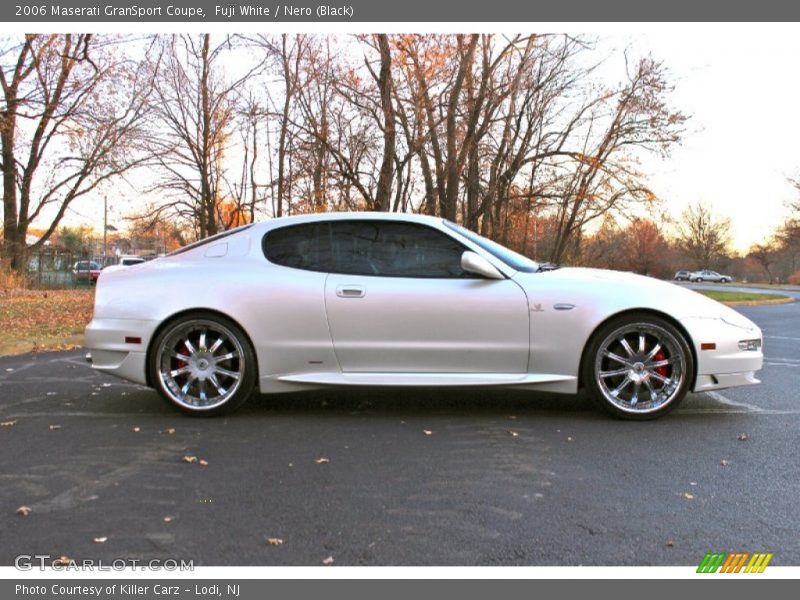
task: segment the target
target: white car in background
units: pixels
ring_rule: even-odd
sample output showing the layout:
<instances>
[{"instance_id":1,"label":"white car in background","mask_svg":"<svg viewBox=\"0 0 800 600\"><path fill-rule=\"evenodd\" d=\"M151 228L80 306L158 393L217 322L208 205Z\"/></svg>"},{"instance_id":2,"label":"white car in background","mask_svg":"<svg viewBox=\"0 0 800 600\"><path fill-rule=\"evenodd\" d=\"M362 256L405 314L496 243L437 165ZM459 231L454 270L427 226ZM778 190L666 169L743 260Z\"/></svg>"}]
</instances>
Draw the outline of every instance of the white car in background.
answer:
<instances>
[{"instance_id":1,"label":"white car in background","mask_svg":"<svg viewBox=\"0 0 800 600\"><path fill-rule=\"evenodd\" d=\"M111 272L133 266L145 263L146 259L142 257L133 255L124 255L119 257L119 262L116 264L107 266L104 270L104 272Z\"/></svg>"},{"instance_id":2,"label":"white car in background","mask_svg":"<svg viewBox=\"0 0 800 600\"><path fill-rule=\"evenodd\" d=\"M137 267L104 273L97 287L93 319L85 332L94 368L156 389L167 402L190 415L212 415L232 411L256 391L271 393L336 386L499 386L573 394L582 388L601 406L616 416L632 419L651 419L674 409L687 393L758 383L754 373L762 367L761 330L741 314L690 290L634 274L577 268L542 271L537 263L453 223L438 218L392 213L328 213L277 219L228 231Z\"/></svg>"}]
</instances>

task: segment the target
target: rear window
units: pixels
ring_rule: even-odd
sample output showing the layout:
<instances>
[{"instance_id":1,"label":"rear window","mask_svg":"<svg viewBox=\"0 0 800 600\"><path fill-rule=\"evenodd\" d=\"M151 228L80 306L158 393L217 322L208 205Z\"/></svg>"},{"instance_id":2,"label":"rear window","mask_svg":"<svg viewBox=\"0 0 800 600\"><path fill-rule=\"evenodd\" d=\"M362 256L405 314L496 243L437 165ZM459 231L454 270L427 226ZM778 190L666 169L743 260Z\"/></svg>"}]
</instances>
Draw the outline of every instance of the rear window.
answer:
<instances>
[{"instance_id":1,"label":"rear window","mask_svg":"<svg viewBox=\"0 0 800 600\"><path fill-rule=\"evenodd\" d=\"M202 246L243 231L250 228L254 224L249 224L225 231L198 241L181 248L170 253L166 256L173 256L181 254Z\"/></svg>"},{"instance_id":2,"label":"rear window","mask_svg":"<svg viewBox=\"0 0 800 600\"><path fill-rule=\"evenodd\" d=\"M292 268L313 271L328 272L332 270L331 240L330 229L327 223L309 223L284 227L268 232L263 241L263 250L266 257L271 263Z\"/></svg>"}]
</instances>

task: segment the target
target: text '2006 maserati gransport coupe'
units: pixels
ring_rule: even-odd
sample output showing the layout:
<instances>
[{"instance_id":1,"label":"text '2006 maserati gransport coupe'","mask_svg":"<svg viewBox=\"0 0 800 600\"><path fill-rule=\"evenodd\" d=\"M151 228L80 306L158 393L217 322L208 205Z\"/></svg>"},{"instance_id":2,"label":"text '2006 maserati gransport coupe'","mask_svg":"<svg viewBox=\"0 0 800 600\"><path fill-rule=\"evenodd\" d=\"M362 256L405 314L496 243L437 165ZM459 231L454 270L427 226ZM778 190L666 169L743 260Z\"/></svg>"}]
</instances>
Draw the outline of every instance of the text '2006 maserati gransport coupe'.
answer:
<instances>
[{"instance_id":1,"label":"text '2006 maserati gransport coupe'","mask_svg":"<svg viewBox=\"0 0 800 600\"><path fill-rule=\"evenodd\" d=\"M439 218L387 213L329 213L283 218L241 227L206 239L153 261L100 275L93 319L85 331L94 368L156 389L173 406L190 415L215 415L238 408L254 391L273 393L333 386L502 386L571 394L581 389L614 416L632 419L654 418L674 409L687 393L758 383L754 373L763 365L761 330L738 312L680 286L633 274L580 268L541 269L537 263L451 222Z\"/></svg>"}]
</instances>

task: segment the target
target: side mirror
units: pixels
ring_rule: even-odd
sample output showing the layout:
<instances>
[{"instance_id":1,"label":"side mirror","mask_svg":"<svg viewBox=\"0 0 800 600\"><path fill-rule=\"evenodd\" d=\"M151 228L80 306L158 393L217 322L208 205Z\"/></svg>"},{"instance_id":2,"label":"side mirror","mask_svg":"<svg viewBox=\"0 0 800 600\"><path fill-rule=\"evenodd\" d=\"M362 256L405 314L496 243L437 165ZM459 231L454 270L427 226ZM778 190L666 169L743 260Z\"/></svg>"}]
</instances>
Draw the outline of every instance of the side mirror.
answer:
<instances>
[{"instance_id":1,"label":"side mirror","mask_svg":"<svg viewBox=\"0 0 800 600\"><path fill-rule=\"evenodd\" d=\"M462 254L461 261L461 266L464 271L476 274L489 279L504 279L503 274L486 259L474 252L470 251L466 251Z\"/></svg>"}]
</instances>

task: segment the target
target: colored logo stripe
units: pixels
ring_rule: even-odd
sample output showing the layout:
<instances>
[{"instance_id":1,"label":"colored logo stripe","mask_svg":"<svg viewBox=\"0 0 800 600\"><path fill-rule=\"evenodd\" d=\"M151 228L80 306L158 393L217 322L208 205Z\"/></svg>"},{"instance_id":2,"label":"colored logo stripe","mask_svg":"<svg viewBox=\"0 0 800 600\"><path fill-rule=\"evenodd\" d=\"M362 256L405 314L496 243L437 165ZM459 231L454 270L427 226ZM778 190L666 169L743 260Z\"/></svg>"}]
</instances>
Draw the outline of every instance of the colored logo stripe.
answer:
<instances>
[{"instance_id":1,"label":"colored logo stripe","mask_svg":"<svg viewBox=\"0 0 800 600\"><path fill-rule=\"evenodd\" d=\"M707 553L704 557L697 569L696 572L701 573L737 573L741 572L748 573L763 573L773 556L773 553L752 553L742 553Z\"/></svg>"}]
</instances>

